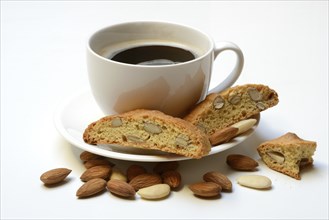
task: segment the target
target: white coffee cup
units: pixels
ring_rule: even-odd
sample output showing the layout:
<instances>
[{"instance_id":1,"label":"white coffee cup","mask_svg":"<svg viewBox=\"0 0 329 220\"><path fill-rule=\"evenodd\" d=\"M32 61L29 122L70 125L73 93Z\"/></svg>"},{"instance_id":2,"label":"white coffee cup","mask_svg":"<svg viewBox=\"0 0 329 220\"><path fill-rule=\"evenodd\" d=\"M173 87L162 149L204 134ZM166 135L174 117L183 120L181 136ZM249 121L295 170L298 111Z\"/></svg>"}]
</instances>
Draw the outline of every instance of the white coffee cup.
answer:
<instances>
[{"instance_id":1,"label":"white coffee cup","mask_svg":"<svg viewBox=\"0 0 329 220\"><path fill-rule=\"evenodd\" d=\"M204 99L208 93L217 92L232 86L239 76L242 70L244 61L243 54L239 47L232 43L228 42L220 42L215 45L212 39L206 34L196 29L186 26L172 23L149 21L139 21L118 24L101 29L92 35L89 40L87 50L87 63L89 79L92 93L98 105L105 114L121 113L140 108L147 109L155 109L174 116L182 116L193 106ZM146 46L153 45L179 48L191 52L196 58L183 62L175 63L171 63L167 60L164 61L165 65L146 65L150 63L148 62L137 64L133 64L112 60L115 55L131 48ZM213 63L218 54L226 50L231 50L237 55L236 63L231 73L218 85L213 90L209 91ZM135 57L142 57L138 53Z\"/></svg>"}]
</instances>

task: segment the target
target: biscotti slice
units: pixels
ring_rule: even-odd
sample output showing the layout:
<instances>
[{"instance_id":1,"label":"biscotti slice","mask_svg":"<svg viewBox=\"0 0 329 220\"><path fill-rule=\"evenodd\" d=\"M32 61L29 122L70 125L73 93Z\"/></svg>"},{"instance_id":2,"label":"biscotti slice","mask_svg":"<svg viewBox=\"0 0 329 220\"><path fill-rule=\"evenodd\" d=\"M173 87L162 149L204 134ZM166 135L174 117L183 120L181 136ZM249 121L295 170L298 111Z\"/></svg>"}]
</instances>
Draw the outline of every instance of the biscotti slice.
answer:
<instances>
[{"instance_id":1,"label":"biscotti slice","mask_svg":"<svg viewBox=\"0 0 329 220\"><path fill-rule=\"evenodd\" d=\"M213 134L216 131L220 130L240 121L251 117L275 105L279 102L277 93L272 89L267 86L259 84L245 84L247 85L236 86L225 90L219 93L213 93L208 95L205 100L198 104L189 114L183 118L195 125L209 136Z\"/></svg>"},{"instance_id":2,"label":"biscotti slice","mask_svg":"<svg viewBox=\"0 0 329 220\"><path fill-rule=\"evenodd\" d=\"M192 124L184 120L167 115L159 111L153 110L146 110L140 109L117 115L107 116L89 125L83 134L83 138L86 143L94 145L101 144L113 144L121 146L133 147L145 149L159 150L170 153L181 155L192 158L201 158L209 153L211 146L207 136Z\"/></svg>"},{"instance_id":3,"label":"biscotti slice","mask_svg":"<svg viewBox=\"0 0 329 220\"><path fill-rule=\"evenodd\" d=\"M299 180L301 179L300 174L300 168L310 165L314 162L312 157L316 149L316 142L304 140L300 138L295 134L290 132L280 137L263 143L257 148L258 152L265 164L270 168L277 171L285 174Z\"/></svg>"}]
</instances>

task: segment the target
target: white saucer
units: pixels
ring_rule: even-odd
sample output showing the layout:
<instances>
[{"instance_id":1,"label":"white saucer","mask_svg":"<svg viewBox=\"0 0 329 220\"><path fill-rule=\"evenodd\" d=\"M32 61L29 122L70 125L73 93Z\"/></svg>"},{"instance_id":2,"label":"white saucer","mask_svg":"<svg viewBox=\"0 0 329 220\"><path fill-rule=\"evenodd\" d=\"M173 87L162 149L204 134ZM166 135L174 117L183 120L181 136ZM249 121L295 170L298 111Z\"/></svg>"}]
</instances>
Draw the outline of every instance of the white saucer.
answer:
<instances>
[{"instance_id":1,"label":"white saucer","mask_svg":"<svg viewBox=\"0 0 329 220\"><path fill-rule=\"evenodd\" d=\"M152 150L143 150L131 147L114 146L114 145L97 146L86 144L81 137L85 129L91 122L95 121L104 116L104 115L98 107L90 92L84 92L69 98L69 99L62 103L56 111L54 117L55 125L59 132L68 142L77 147L90 152L107 157L117 159L132 161L154 162L169 161L175 161L191 159L189 158L173 154L168 154L163 152ZM209 155L215 154L236 146L248 138L255 130L258 125L260 118L258 115L257 123L253 128L237 137L227 143L212 147Z\"/></svg>"}]
</instances>

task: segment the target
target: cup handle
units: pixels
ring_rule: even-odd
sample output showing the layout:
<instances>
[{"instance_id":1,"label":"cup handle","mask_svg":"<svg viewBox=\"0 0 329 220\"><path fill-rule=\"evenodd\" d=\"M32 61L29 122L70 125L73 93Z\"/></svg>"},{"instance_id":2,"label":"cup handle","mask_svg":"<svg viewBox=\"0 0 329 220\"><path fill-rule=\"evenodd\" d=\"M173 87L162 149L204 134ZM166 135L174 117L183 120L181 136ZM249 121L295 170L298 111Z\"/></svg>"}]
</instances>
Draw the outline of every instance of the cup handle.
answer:
<instances>
[{"instance_id":1,"label":"cup handle","mask_svg":"<svg viewBox=\"0 0 329 220\"><path fill-rule=\"evenodd\" d=\"M214 59L222 52L226 50L230 50L234 52L237 56L236 63L232 71L227 77L227 78L214 88L209 91L208 93L217 93L233 85L239 77L241 73L243 66L244 62L244 58L243 54L241 50L238 46L233 43L229 42L220 42L215 46L214 53Z\"/></svg>"}]
</instances>

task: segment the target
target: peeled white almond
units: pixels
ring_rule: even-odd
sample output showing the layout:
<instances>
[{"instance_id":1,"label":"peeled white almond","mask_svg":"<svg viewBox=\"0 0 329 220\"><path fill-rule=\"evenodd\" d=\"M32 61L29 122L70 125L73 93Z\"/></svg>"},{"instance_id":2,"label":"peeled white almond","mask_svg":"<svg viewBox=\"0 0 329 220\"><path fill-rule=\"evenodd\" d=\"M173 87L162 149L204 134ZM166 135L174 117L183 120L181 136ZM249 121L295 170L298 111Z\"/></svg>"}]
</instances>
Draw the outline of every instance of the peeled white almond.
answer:
<instances>
[{"instance_id":1,"label":"peeled white almond","mask_svg":"<svg viewBox=\"0 0 329 220\"><path fill-rule=\"evenodd\" d=\"M239 184L246 187L258 189L266 189L271 187L272 183L270 179L268 177L260 175L243 175L245 176L240 176L237 180L238 184Z\"/></svg>"},{"instance_id":2,"label":"peeled white almond","mask_svg":"<svg viewBox=\"0 0 329 220\"><path fill-rule=\"evenodd\" d=\"M160 199L165 197L169 195L170 191L170 186L167 184L157 184L147 187L143 188L137 191L137 195L138 193L142 198L147 199L153 200L154 199Z\"/></svg>"},{"instance_id":3,"label":"peeled white almond","mask_svg":"<svg viewBox=\"0 0 329 220\"><path fill-rule=\"evenodd\" d=\"M257 120L255 119L245 119L247 120L243 120L236 123L230 126L233 127L238 128L239 130L237 134L238 135L245 132L253 127L257 122Z\"/></svg>"},{"instance_id":4,"label":"peeled white almond","mask_svg":"<svg viewBox=\"0 0 329 220\"><path fill-rule=\"evenodd\" d=\"M127 182L127 177L122 173L123 172L117 169L118 168L114 168L113 167L112 172L110 176L110 180L116 179L117 180L121 180L125 182Z\"/></svg>"}]
</instances>

